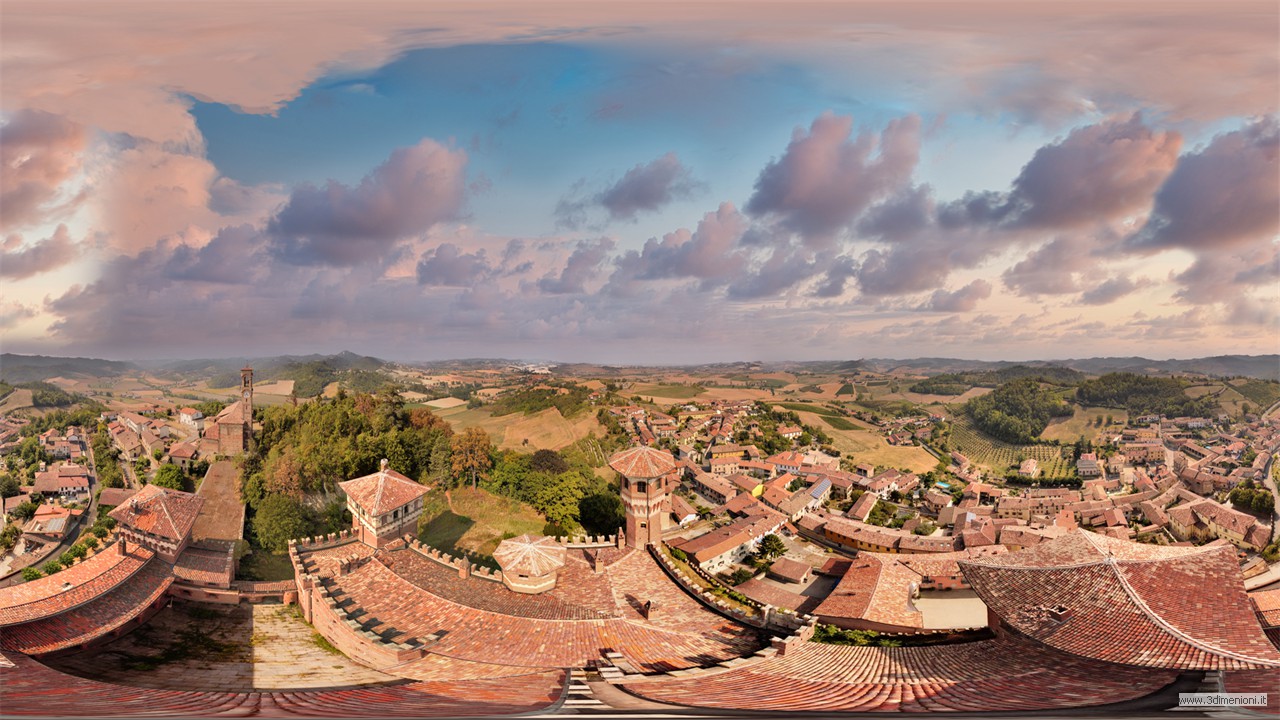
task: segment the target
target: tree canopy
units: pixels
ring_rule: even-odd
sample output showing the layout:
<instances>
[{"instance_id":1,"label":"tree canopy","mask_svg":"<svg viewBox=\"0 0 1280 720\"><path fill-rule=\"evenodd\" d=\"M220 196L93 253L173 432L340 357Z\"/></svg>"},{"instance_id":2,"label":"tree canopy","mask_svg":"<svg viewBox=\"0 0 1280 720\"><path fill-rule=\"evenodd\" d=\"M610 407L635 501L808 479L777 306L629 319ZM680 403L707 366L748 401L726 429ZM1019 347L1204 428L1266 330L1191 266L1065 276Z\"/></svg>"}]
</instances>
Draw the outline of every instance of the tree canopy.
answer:
<instances>
[{"instance_id":1,"label":"tree canopy","mask_svg":"<svg viewBox=\"0 0 1280 720\"><path fill-rule=\"evenodd\" d=\"M965 407L977 427L989 435L1013 444L1035 443L1052 417L1071 414L1073 408L1050 388L1045 388L1034 378L1021 378L1004 384L990 393L970 400Z\"/></svg>"}]
</instances>

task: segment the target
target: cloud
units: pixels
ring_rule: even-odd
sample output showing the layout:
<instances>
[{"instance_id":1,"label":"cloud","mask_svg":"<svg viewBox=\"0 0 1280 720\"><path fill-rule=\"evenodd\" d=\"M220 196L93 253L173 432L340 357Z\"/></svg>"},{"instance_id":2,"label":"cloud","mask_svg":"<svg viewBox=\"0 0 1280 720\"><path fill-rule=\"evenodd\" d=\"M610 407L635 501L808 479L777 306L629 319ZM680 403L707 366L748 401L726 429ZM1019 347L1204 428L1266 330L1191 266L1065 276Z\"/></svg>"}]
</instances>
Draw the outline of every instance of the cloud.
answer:
<instances>
[{"instance_id":1,"label":"cloud","mask_svg":"<svg viewBox=\"0 0 1280 720\"><path fill-rule=\"evenodd\" d=\"M1083 235L1068 235L1057 237L1033 250L1023 259L1001 273L1004 284L1019 294L1026 296L1071 294L1079 291L1078 275L1096 266L1098 261L1093 255L1096 246L1091 237Z\"/></svg>"},{"instance_id":2,"label":"cloud","mask_svg":"<svg viewBox=\"0 0 1280 720\"><path fill-rule=\"evenodd\" d=\"M813 245L829 245L839 231L849 225L871 203L906 185L918 161L920 117L912 115L891 121L880 136L865 132L852 139L853 118L827 112L815 119L808 130L796 129L783 157L770 162L759 175L745 210L753 216L773 216L785 227L800 234Z\"/></svg>"},{"instance_id":3,"label":"cloud","mask_svg":"<svg viewBox=\"0 0 1280 720\"><path fill-rule=\"evenodd\" d=\"M661 241L650 238L640 251L629 251L617 260L617 268L609 283L615 292L629 293L633 281L693 278L701 280L706 288L725 284L738 275L746 263L745 255L735 250L747 227L747 221L731 203L725 202L714 212L705 214L693 232L683 228L665 235Z\"/></svg>"},{"instance_id":4,"label":"cloud","mask_svg":"<svg viewBox=\"0 0 1280 720\"><path fill-rule=\"evenodd\" d=\"M285 205L269 223L268 230L276 239L277 251L282 258L297 264L320 264L350 266L381 256L395 241L426 230L436 223L458 219L465 201L465 172L467 157L465 151L444 146L430 139L425 139L416 145L393 151L387 161L375 168L354 188L332 180L323 187L307 184L296 187Z\"/></svg>"},{"instance_id":5,"label":"cloud","mask_svg":"<svg viewBox=\"0 0 1280 720\"><path fill-rule=\"evenodd\" d=\"M465 253L454 243L444 243L424 254L417 267L418 282L422 285L452 287L469 287L493 273L484 249L480 249L473 253Z\"/></svg>"},{"instance_id":6,"label":"cloud","mask_svg":"<svg viewBox=\"0 0 1280 720\"><path fill-rule=\"evenodd\" d=\"M818 273L826 263L815 261L805 249L783 246L775 247L764 262L738 278L727 287L727 298L731 300L749 300L775 296Z\"/></svg>"},{"instance_id":7,"label":"cloud","mask_svg":"<svg viewBox=\"0 0 1280 720\"><path fill-rule=\"evenodd\" d=\"M0 299L0 330L8 330L20 325L23 321L31 319L37 315L37 309L19 302Z\"/></svg>"},{"instance_id":8,"label":"cloud","mask_svg":"<svg viewBox=\"0 0 1280 720\"><path fill-rule=\"evenodd\" d=\"M858 265L853 258L846 255L842 255L833 259L827 263L824 273L823 279L814 290L814 296L820 298L834 298L843 296L848 279L856 276Z\"/></svg>"},{"instance_id":9,"label":"cloud","mask_svg":"<svg viewBox=\"0 0 1280 720\"><path fill-rule=\"evenodd\" d=\"M628 171L618 182L604 190L597 198L613 220L630 219L640 212L657 210L671 201L690 197L699 186L692 178L689 170L682 165L675 153L668 153L645 165L637 165Z\"/></svg>"},{"instance_id":10,"label":"cloud","mask_svg":"<svg viewBox=\"0 0 1280 720\"><path fill-rule=\"evenodd\" d=\"M67 227L60 224L50 237L30 245L24 245L22 236L12 235L6 238L0 256L0 277L12 280L19 280L55 270L74 260L77 254L77 244L70 239Z\"/></svg>"},{"instance_id":11,"label":"cloud","mask_svg":"<svg viewBox=\"0 0 1280 720\"><path fill-rule=\"evenodd\" d=\"M9 228L33 225L69 211L80 201L80 197L60 198L64 185L80 171L87 138L83 127L60 116L33 110L17 110L0 129L0 206L3 210L4 225Z\"/></svg>"},{"instance_id":12,"label":"cloud","mask_svg":"<svg viewBox=\"0 0 1280 720\"><path fill-rule=\"evenodd\" d=\"M1039 149L1014 181L1009 203L1015 225L1030 228L1068 228L1094 223L1101 219L1119 217L1149 207L1153 194L1174 168L1181 145L1181 136L1175 132L1155 132L1145 125L1140 115L1135 113L1127 119L1115 118L1074 130L1062 141Z\"/></svg>"},{"instance_id":13,"label":"cloud","mask_svg":"<svg viewBox=\"0 0 1280 720\"><path fill-rule=\"evenodd\" d=\"M1149 286L1150 281L1143 279L1135 281L1127 276L1117 276L1106 280L1081 294L1080 302L1086 305L1104 305L1109 304L1139 289Z\"/></svg>"},{"instance_id":14,"label":"cloud","mask_svg":"<svg viewBox=\"0 0 1280 720\"><path fill-rule=\"evenodd\" d=\"M587 282L598 277L600 268L609 258L612 251L616 244L613 239L603 238L595 241L580 241L558 276L549 274L540 279L536 285L544 292L554 294L569 294L585 292Z\"/></svg>"},{"instance_id":15,"label":"cloud","mask_svg":"<svg viewBox=\"0 0 1280 720\"><path fill-rule=\"evenodd\" d=\"M992 292L992 285L984 279L976 279L967 285L955 291L949 291L940 288L934 292L927 303L919 309L939 312L967 312L975 309L979 301L989 298Z\"/></svg>"},{"instance_id":16,"label":"cloud","mask_svg":"<svg viewBox=\"0 0 1280 720\"><path fill-rule=\"evenodd\" d=\"M1154 211L1143 228L1126 240L1126 248L1136 252L1147 252L1173 247L1209 251L1274 237L1280 228L1280 122L1273 116L1258 120L1238 130L1218 135L1204 148L1180 158L1176 168L1156 195Z\"/></svg>"},{"instance_id":17,"label":"cloud","mask_svg":"<svg viewBox=\"0 0 1280 720\"><path fill-rule=\"evenodd\" d=\"M267 239L258 228L248 225L240 225L223 228L208 242L199 248L184 244L176 245L163 266L162 275L168 279L238 285L249 284L262 276Z\"/></svg>"},{"instance_id":18,"label":"cloud","mask_svg":"<svg viewBox=\"0 0 1280 720\"><path fill-rule=\"evenodd\" d=\"M944 224L951 226L966 224L1000 227L1011 230L1069 229L1124 217L1150 208L1155 192L1174 169L1181 146L1181 136L1173 131L1157 132L1149 128L1137 113L1124 118L1114 118L1072 130L1063 140L1041 147L1021 170L1008 193L973 192L943 210Z\"/></svg>"},{"instance_id":19,"label":"cloud","mask_svg":"<svg viewBox=\"0 0 1280 720\"><path fill-rule=\"evenodd\" d=\"M690 171L681 162L675 153L670 152L646 164L638 164L626 172L623 177L598 192L588 192L588 183L584 180L578 181L567 195L558 201L555 212L559 225L575 229L584 225L591 210L598 207L604 209L611 221L633 220L641 212L655 212L675 200L691 198L706 186L693 179Z\"/></svg>"}]
</instances>

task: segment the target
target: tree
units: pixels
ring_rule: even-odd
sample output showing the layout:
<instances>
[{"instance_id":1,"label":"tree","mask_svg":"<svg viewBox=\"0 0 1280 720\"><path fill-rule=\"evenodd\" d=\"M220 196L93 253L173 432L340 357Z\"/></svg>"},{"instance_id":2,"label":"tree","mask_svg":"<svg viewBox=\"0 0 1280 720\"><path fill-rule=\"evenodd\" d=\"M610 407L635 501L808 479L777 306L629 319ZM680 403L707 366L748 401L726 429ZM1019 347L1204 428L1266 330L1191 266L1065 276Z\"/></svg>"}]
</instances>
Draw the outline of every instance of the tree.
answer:
<instances>
[{"instance_id":1,"label":"tree","mask_svg":"<svg viewBox=\"0 0 1280 720\"><path fill-rule=\"evenodd\" d=\"M452 469L454 477L461 480L469 476L473 487L478 487L479 477L486 474L492 466L491 443L487 432L477 427L470 427L460 434L453 437L451 444Z\"/></svg>"},{"instance_id":2,"label":"tree","mask_svg":"<svg viewBox=\"0 0 1280 720\"><path fill-rule=\"evenodd\" d=\"M25 521L30 520L34 515L38 507L39 503L33 500L22 503L9 513L14 520Z\"/></svg>"},{"instance_id":3,"label":"tree","mask_svg":"<svg viewBox=\"0 0 1280 720\"><path fill-rule=\"evenodd\" d=\"M288 547L288 540L304 536L309 526L305 508L299 501L284 495L270 495L261 501L256 509L252 525L254 533L261 547L274 551L282 551Z\"/></svg>"},{"instance_id":4,"label":"tree","mask_svg":"<svg viewBox=\"0 0 1280 720\"><path fill-rule=\"evenodd\" d=\"M6 474L0 477L0 497L7 498L21 494L20 485L18 481L10 475Z\"/></svg>"},{"instance_id":5,"label":"tree","mask_svg":"<svg viewBox=\"0 0 1280 720\"><path fill-rule=\"evenodd\" d=\"M585 496L578 502L579 519L584 528L590 533L607 535L616 532L625 522L625 514L623 505L619 496L611 493L598 493Z\"/></svg>"},{"instance_id":6,"label":"tree","mask_svg":"<svg viewBox=\"0 0 1280 720\"><path fill-rule=\"evenodd\" d=\"M44 577L44 574L38 569L34 567L27 567L22 570L21 576L24 581L29 582Z\"/></svg>"},{"instance_id":7,"label":"tree","mask_svg":"<svg viewBox=\"0 0 1280 720\"><path fill-rule=\"evenodd\" d=\"M168 463L160 467L152 481L152 484L165 488L176 490L184 490L184 480L181 468L174 464Z\"/></svg>"},{"instance_id":8,"label":"tree","mask_svg":"<svg viewBox=\"0 0 1280 720\"><path fill-rule=\"evenodd\" d=\"M163 448L158 447L152 450L152 457L157 461L161 460L164 453Z\"/></svg>"},{"instance_id":9,"label":"tree","mask_svg":"<svg viewBox=\"0 0 1280 720\"><path fill-rule=\"evenodd\" d=\"M533 453L530 463L531 470L546 472L553 474L557 474L565 472L569 469L569 465L564 459L558 451L546 449L541 449Z\"/></svg>"},{"instance_id":10,"label":"tree","mask_svg":"<svg viewBox=\"0 0 1280 720\"><path fill-rule=\"evenodd\" d=\"M43 565L41 569L45 575L50 575L60 571L63 567L59 561L55 560L50 560Z\"/></svg>"},{"instance_id":11,"label":"tree","mask_svg":"<svg viewBox=\"0 0 1280 720\"><path fill-rule=\"evenodd\" d=\"M787 548L785 543L781 537L774 533L770 533L763 538L757 550L757 555L763 559L768 560L780 556L786 552Z\"/></svg>"}]
</instances>

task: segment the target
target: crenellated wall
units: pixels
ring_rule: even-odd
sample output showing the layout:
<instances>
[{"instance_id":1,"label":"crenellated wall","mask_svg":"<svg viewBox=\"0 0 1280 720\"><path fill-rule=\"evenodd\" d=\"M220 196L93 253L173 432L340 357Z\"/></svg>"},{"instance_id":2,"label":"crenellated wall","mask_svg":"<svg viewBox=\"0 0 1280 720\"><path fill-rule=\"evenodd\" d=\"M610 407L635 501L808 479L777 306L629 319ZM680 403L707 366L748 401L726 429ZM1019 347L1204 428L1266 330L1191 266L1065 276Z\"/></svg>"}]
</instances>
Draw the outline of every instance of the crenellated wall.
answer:
<instances>
[{"instance_id":1,"label":"crenellated wall","mask_svg":"<svg viewBox=\"0 0 1280 720\"><path fill-rule=\"evenodd\" d=\"M425 647L439 639L434 635L419 639L412 643L392 643L365 629L360 622L352 617L348 609L341 607L321 583L308 576L311 586L308 593L309 621L322 636L347 656L375 669L385 668L422 658L426 653Z\"/></svg>"}]
</instances>

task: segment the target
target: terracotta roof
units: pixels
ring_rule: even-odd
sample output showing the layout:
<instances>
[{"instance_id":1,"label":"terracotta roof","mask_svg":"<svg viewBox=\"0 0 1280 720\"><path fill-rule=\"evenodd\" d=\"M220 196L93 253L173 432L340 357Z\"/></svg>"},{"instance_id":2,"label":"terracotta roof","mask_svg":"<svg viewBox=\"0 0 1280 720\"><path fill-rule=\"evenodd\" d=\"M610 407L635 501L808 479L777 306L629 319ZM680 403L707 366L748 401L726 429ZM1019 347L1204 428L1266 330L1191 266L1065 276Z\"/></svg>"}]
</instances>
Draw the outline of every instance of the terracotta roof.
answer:
<instances>
[{"instance_id":1,"label":"terracotta roof","mask_svg":"<svg viewBox=\"0 0 1280 720\"><path fill-rule=\"evenodd\" d=\"M384 460L380 471L372 474L340 483L339 486L354 502L368 513L375 516L383 515L403 506L424 495L428 492L427 488L400 473L388 468Z\"/></svg>"},{"instance_id":2,"label":"terracotta roof","mask_svg":"<svg viewBox=\"0 0 1280 720\"><path fill-rule=\"evenodd\" d=\"M29 622L56 615L94 600L127 580L154 555L150 550L135 544L130 546L128 554L121 555L113 545L53 575L0 589L0 627Z\"/></svg>"},{"instance_id":3,"label":"terracotta roof","mask_svg":"<svg viewBox=\"0 0 1280 720\"><path fill-rule=\"evenodd\" d=\"M812 567L808 564L785 557L781 557L774 561L770 567L768 572L791 582L802 582L805 577L812 572Z\"/></svg>"},{"instance_id":4,"label":"terracotta roof","mask_svg":"<svg viewBox=\"0 0 1280 720\"><path fill-rule=\"evenodd\" d=\"M565 565L566 549L551 537L526 534L517 537L503 540L492 555L506 573L513 572L518 574L535 577L550 574Z\"/></svg>"},{"instance_id":5,"label":"terracotta roof","mask_svg":"<svg viewBox=\"0 0 1280 720\"><path fill-rule=\"evenodd\" d=\"M110 512L109 516L121 523L143 532L179 541L188 536L204 501L201 497L191 493L148 485Z\"/></svg>"},{"instance_id":6,"label":"terracotta roof","mask_svg":"<svg viewBox=\"0 0 1280 720\"><path fill-rule=\"evenodd\" d=\"M912 604L911 597L913 586L918 585L920 579L918 575L891 557L876 553L860 552L836 586L823 602L812 611L820 617L858 619L879 624L913 628L923 627L923 615Z\"/></svg>"},{"instance_id":7,"label":"terracotta roof","mask_svg":"<svg viewBox=\"0 0 1280 720\"><path fill-rule=\"evenodd\" d=\"M1249 597L1255 608L1262 623L1266 627L1280 627L1280 588L1257 591L1249 593Z\"/></svg>"},{"instance_id":8,"label":"terracotta roof","mask_svg":"<svg viewBox=\"0 0 1280 720\"><path fill-rule=\"evenodd\" d=\"M965 577L984 603L1013 628L1050 646L1085 657L1138 666L1189 669L1250 669L1280 666L1280 652L1270 644L1246 598L1233 547L1165 547L1141 544L1078 531L1016 553L959 561Z\"/></svg>"},{"instance_id":9,"label":"terracotta roof","mask_svg":"<svg viewBox=\"0 0 1280 720\"><path fill-rule=\"evenodd\" d=\"M630 478L654 478L662 476L675 469L675 462L670 453L645 446L638 446L614 454L609 460L610 467L619 473Z\"/></svg>"},{"instance_id":10,"label":"terracotta roof","mask_svg":"<svg viewBox=\"0 0 1280 720\"><path fill-rule=\"evenodd\" d=\"M137 490L130 488L104 488L99 495L99 502L101 506L106 506L110 507L117 506L137 493Z\"/></svg>"},{"instance_id":11,"label":"terracotta roof","mask_svg":"<svg viewBox=\"0 0 1280 720\"><path fill-rule=\"evenodd\" d=\"M218 413L214 420L214 424L234 424L246 422L243 401L239 400L228 406Z\"/></svg>"}]
</instances>

